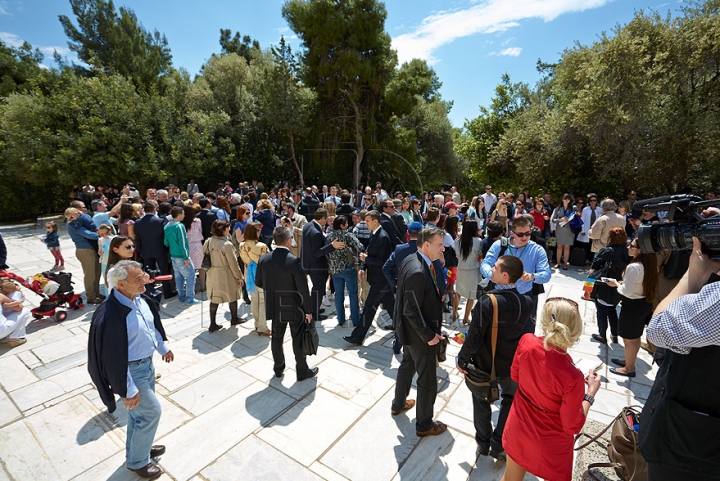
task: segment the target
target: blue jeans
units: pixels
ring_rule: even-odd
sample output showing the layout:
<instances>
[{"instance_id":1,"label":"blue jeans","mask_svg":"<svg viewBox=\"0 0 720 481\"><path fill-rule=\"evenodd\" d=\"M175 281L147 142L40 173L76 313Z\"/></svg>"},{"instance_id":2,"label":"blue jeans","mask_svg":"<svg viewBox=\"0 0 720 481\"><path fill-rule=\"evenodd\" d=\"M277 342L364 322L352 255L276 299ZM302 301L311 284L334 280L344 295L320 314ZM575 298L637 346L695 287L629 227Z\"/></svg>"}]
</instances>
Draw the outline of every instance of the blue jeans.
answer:
<instances>
[{"instance_id":1,"label":"blue jeans","mask_svg":"<svg viewBox=\"0 0 720 481\"><path fill-rule=\"evenodd\" d=\"M195 269L190 259L188 267L185 264L185 260L180 258L171 258L173 267L175 281L178 294L178 300L181 302L186 302L194 300L195 274Z\"/></svg>"},{"instance_id":2,"label":"blue jeans","mask_svg":"<svg viewBox=\"0 0 720 481\"><path fill-rule=\"evenodd\" d=\"M350 306L351 318L353 325L357 326L359 319L358 284L358 271L353 269L346 263L345 270L338 274L333 275L332 277L335 288L335 307L339 325L345 322L344 291L346 287L347 289L350 301Z\"/></svg>"},{"instance_id":3,"label":"blue jeans","mask_svg":"<svg viewBox=\"0 0 720 481\"><path fill-rule=\"evenodd\" d=\"M139 469L150 463L150 452L159 423L162 409L158 399L155 394L155 372L152 358L148 357L138 362L128 363L128 369L135 384L139 391L140 399L140 404L128 412L126 448L126 466L131 469Z\"/></svg>"},{"instance_id":4,"label":"blue jeans","mask_svg":"<svg viewBox=\"0 0 720 481\"><path fill-rule=\"evenodd\" d=\"M596 300L595 303L596 308L598 332L601 337L606 338L607 329L609 323L611 336L617 336L618 330L618 315L616 306L605 306Z\"/></svg>"}]
</instances>

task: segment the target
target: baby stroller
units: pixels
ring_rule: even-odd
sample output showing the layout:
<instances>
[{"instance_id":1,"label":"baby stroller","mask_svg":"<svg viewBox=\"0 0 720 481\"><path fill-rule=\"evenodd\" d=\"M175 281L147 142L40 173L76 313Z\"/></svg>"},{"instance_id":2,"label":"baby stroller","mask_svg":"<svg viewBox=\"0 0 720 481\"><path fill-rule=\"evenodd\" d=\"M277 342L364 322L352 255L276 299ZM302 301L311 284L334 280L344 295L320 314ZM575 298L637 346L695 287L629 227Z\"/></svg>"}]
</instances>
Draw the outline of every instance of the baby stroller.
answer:
<instances>
[{"instance_id":1,"label":"baby stroller","mask_svg":"<svg viewBox=\"0 0 720 481\"><path fill-rule=\"evenodd\" d=\"M32 309L31 313L36 320L45 317L51 317L58 322L64 321L69 313L64 309L73 310L80 309L85 307L79 294L74 294L72 286L72 274L67 272L55 272L47 271L25 279L15 274L2 270L0 274L0 278L7 278L16 282L38 294L43 298L39 307Z\"/></svg>"}]
</instances>

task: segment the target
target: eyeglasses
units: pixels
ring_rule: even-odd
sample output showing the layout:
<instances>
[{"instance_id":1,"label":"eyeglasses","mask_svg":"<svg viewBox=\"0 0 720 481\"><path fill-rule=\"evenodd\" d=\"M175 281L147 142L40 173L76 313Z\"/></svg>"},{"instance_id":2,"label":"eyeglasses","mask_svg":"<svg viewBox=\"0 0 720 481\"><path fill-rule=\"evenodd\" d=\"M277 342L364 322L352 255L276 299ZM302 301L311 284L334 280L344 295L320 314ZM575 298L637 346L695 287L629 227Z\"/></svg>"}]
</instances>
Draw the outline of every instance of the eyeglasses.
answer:
<instances>
[{"instance_id":1,"label":"eyeglasses","mask_svg":"<svg viewBox=\"0 0 720 481\"><path fill-rule=\"evenodd\" d=\"M592 203L593 202L597 203L599 201L596 199L591 199L588 201Z\"/></svg>"},{"instance_id":2,"label":"eyeglasses","mask_svg":"<svg viewBox=\"0 0 720 481\"><path fill-rule=\"evenodd\" d=\"M125 250L134 250L135 248L135 246L133 245L125 245L127 246L123 246Z\"/></svg>"},{"instance_id":3,"label":"eyeglasses","mask_svg":"<svg viewBox=\"0 0 720 481\"><path fill-rule=\"evenodd\" d=\"M552 297L554 298L550 298L546 299L546 303L552 301L565 301L569 303L575 307L577 309L579 308L578 303L570 299L561 297Z\"/></svg>"},{"instance_id":4,"label":"eyeglasses","mask_svg":"<svg viewBox=\"0 0 720 481\"><path fill-rule=\"evenodd\" d=\"M372 198L370 197L366 197L363 199L367 201L368 200L372 201Z\"/></svg>"},{"instance_id":5,"label":"eyeglasses","mask_svg":"<svg viewBox=\"0 0 720 481\"><path fill-rule=\"evenodd\" d=\"M637 249L638 247L637 245L633 244L629 244L628 246L629 250L630 248Z\"/></svg>"},{"instance_id":6,"label":"eyeglasses","mask_svg":"<svg viewBox=\"0 0 720 481\"><path fill-rule=\"evenodd\" d=\"M512 231L513 234L518 237L523 238L525 237L529 237L533 234L532 233L531 231L525 232L520 232Z\"/></svg>"}]
</instances>

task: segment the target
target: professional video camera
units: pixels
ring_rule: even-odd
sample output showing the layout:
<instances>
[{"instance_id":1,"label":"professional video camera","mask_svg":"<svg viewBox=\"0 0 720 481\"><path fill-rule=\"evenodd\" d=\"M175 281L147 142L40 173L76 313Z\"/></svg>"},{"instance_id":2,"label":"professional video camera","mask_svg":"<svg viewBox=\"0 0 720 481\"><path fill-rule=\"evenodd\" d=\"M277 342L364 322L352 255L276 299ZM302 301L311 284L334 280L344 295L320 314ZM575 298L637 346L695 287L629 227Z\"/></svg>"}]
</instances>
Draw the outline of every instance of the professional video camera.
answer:
<instances>
[{"instance_id":1,"label":"professional video camera","mask_svg":"<svg viewBox=\"0 0 720 481\"><path fill-rule=\"evenodd\" d=\"M714 215L706 218L701 215L703 209L718 206L718 200L710 200L704 201L700 197L692 195L674 195L636 201L633 206L635 211L644 210L650 212L667 212L667 222L639 226L638 232L638 245L643 253L655 253L664 250L684 250L692 248L692 238L696 237L702 242L702 250L714 259L720 259L720 215Z\"/></svg>"}]
</instances>

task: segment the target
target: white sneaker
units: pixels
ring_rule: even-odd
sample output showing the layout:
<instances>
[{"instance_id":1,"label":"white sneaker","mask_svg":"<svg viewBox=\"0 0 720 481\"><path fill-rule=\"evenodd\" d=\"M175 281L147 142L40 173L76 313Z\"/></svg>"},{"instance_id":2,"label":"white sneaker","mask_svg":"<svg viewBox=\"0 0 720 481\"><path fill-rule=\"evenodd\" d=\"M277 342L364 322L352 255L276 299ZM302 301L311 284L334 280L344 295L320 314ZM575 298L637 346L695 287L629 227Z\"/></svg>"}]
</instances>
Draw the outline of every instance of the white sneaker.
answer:
<instances>
[{"instance_id":1,"label":"white sneaker","mask_svg":"<svg viewBox=\"0 0 720 481\"><path fill-rule=\"evenodd\" d=\"M58 265L56 270L59 271L64 271L65 269L65 267L61 265L59 267Z\"/></svg>"},{"instance_id":2,"label":"white sneaker","mask_svg":"<svg viewBox=\"0 0 720 481\"><path fill-rule=\"evenodd\" d=\"M323 305L327 307L329 307L331 305L330 301L329 301L327 296L324 296L322 302Z\"/></svg>"}]
</instances>

